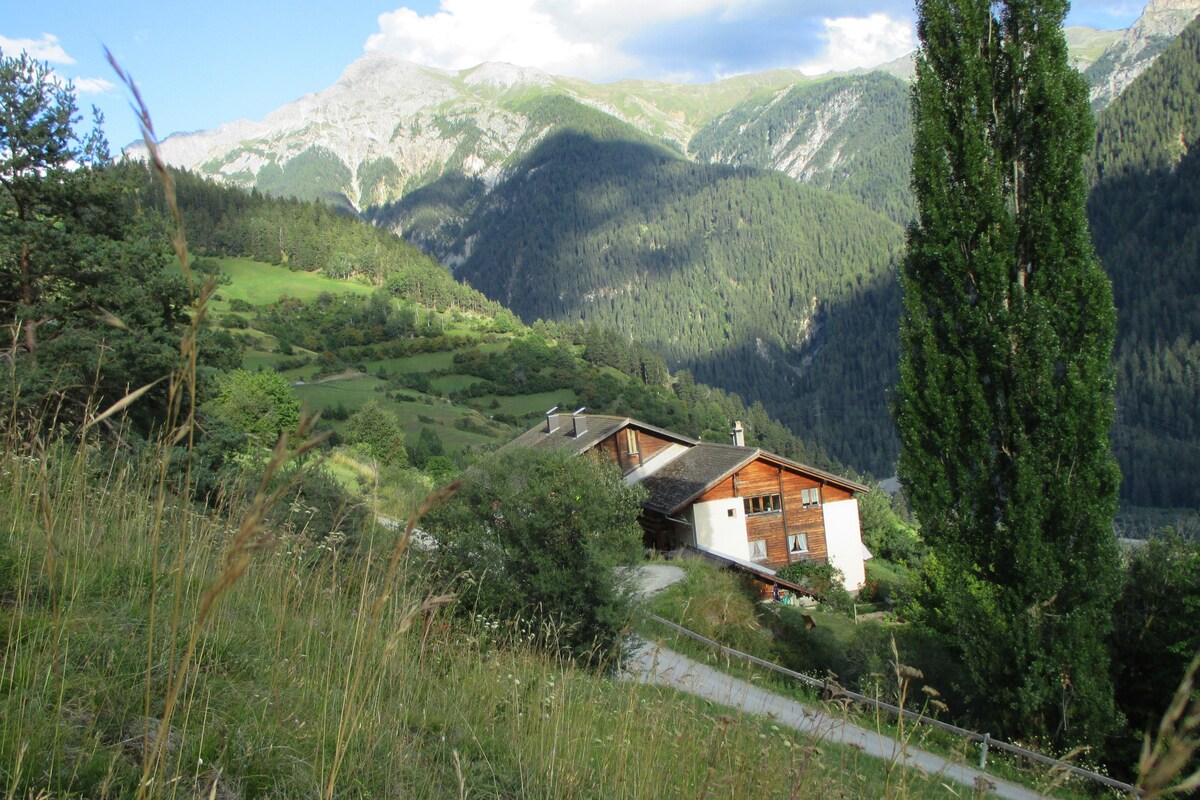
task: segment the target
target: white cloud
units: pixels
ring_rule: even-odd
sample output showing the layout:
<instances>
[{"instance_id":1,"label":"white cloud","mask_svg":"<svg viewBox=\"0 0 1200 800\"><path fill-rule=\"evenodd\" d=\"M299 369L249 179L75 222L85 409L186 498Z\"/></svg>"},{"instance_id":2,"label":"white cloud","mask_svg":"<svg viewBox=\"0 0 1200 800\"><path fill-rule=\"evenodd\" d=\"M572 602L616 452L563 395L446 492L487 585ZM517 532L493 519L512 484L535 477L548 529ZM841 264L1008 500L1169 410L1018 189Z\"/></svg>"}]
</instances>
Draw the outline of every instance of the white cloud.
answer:
<instances>
[{"instance_id":1,"label":"white cloud","mask_svg":"<svg viewBox=\"0 0 1200 800\"><path fill-rule=\"evenodd\" d=\"M816 58L800 64L797 68L808 74L818 74L831 71L844 71L860 67L872 67L898 58L915 49L917 44L912 23L908 20L898 19L884 13L875 13L865 17L824 18L825 31L820 36L827 43L824 52Z\"/></svg>"},{"instance_id":2,"label":"white cloud","mask_svg":"<svg viewBox=\"0 0 1200 800\"><path fill-rule=\"evenodd\" d=\"M73 84L77 92L81 94L101 94L112 90L116 88L113 83L103 78L74 78Z\"/></svg>"},{"instance_id":3,"label":"white cloud","mask_svg":"<svg viewBox=\"0 0 1200 800\"><path fill-rule=\"evenodd\" d=\"M370 36L365 49L382 51L423 65L455 70L466 68L485 61L502 61L521 65L550 69L585 60L595 55L595 48L587 42L572 41L562 35L551 16L538 11L534 0L442 0L440 11L424 17L406 7L379 16L380 32Z\"/></svg>"},{"instance_id":4,"label":"white cloud","mask_svg":"<svg viewBox=\"0 0 1200 800\"><path fill-rule=\"evenodd\" d=\"M423 16L406 7L379 15L380 32L368 38L365 49L381 51L418 64L452 70L464 69L486 61L501 61L540 69L547 72L594 79L603 79L626 74L636 67L636 60L621 50L624 40L651 27L719 10L725 16L762 0L440 0L438 12Z\"/></svg>"},{"instance_id":5,"label":"white cloud","mask_svg":"<svg viewBox=\"0 0 1200 800\"><path fill-rule=\"evenodd\" d=\"M58 64L74 64L75 60L64 51L56 35L49 34L43 34L40 39L13 39L0 35L0 49L7 55L15 55L24 50L32 59Z\"/></svg>"}]
</instances>

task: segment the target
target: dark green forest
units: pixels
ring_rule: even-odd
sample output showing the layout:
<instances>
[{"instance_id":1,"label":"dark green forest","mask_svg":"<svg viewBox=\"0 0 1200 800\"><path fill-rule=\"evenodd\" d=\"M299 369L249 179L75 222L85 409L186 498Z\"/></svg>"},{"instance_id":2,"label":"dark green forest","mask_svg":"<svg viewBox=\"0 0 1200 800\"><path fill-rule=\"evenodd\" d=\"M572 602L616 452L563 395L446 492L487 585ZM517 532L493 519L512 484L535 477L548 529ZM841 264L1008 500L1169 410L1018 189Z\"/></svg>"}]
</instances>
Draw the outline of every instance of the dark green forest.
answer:
<instances>
[{"instance_id":1,"label":"dark green forest","mask_svg":"<svg viewBox=\"0 0 1200 800\"><path fill-rule=\"evenodd\" d=\"M895 363L894 329L874 331L884 346L862 347L863 338L844 334L868 321L876 325L887 311L896 320L893 267L902 247L901 227L851 199L797 184L779 172L692 163L639 135L612 118L559 98L545 102L544 117L571 117L572 125L545 138L490 196L462 233L473 245L458 275L528 320L593 321L638 340L662 354L673 368L688 368L698 380L758 401L805 439L822 442L833 453L854 453L857 467L888 471L896 450L884 398ZM841 390L834 396L827 392L832 382Z\"/></svg>"},{"instance_id":2,"label":"dark green forest","mask_svg":"<svg viewBox=\"0 0 1200 800\"><path fill-rule=\"evenodd\" d=\"M1195 146L1200 139L1200 20L1193 22L1154 64L1100 115L1090 173L1092 188L1088 208L1092 235L1099 255L1113 283L1119 326L1116 353L1118 417L1113 441L1124 473L1122 499L1135 505L1200 507L1200 494L1194 477L1200 473L1200 153Z\"/></svg>"}]
</instances>

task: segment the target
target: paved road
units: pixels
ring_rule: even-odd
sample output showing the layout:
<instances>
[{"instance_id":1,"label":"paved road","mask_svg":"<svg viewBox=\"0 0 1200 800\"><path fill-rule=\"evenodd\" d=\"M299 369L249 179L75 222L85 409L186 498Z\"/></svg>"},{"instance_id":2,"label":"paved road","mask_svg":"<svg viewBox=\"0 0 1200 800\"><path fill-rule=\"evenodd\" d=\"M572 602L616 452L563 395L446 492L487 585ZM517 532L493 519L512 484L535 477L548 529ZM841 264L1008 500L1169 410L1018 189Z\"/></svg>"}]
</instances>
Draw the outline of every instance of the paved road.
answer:
<instances>
[{"instance_id":1,"label":"paved road","mask_svg":"<svg viewBox=\"0 0 1200 800\"><path fill-rule=\"evenodd\" d=\"M1026 788L988 775L973 768L952 762L938 755L910 747L902 748L896 740L829 715L823 711L766 691L747 682L725 674L668 649L639 642L633 646L624 666L625 674L630 679L669 686L724 706L740 709L751 714L771 716L774 721L820 739L859 747L866 753L889 761L899 759L907 765L972 788L980 781L986 781L990 792L995 796L1012 800L1036 800L1045 796Z\"/></svg>"}]
</instances>

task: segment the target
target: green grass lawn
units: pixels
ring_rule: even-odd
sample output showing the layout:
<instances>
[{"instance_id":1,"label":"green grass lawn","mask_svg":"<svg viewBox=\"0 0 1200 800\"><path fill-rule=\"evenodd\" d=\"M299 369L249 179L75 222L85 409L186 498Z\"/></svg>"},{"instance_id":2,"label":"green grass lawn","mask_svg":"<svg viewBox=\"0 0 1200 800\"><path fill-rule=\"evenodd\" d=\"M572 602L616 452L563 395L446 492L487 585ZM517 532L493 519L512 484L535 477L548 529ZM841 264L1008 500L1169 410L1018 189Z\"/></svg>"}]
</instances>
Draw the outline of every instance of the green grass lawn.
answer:
<instances>
[{"instance_id":1,"label":"green grass lawn","mask_svg":"<svg viewBox=\"0 0 1200 800\"><path fill-rule=\"evenodd\" d=\"M442 352L424 353L411 356L375 360L364 362L367 371L374 373L382 366L388 373L402 372L406 373L415 372L426 372L436 370L446 370L454 368L453 359L455 353L451 350Z\"/></svg>"},{"instance_id":2,"label":"green grass lawn","mask_svg":"<svg viewBox=\"0 0 1200 800\"><path fill-rule=\"evenodd\" d=\"M533 414L543 414L552 407L559 406L560 410L569 412L575 410L578 398L574 391L566 389L534 394L514 396L488 395L477 399L486 408L490 409L490 413L522 417ZM494 399L500 403L497 408L490 408L490 404Z\"/></svg>"},{"instance_id":3,"label":"green grass lawn","mask_svg":"<svg viewBox=\"0 0 1200 800\"><path fill-rule=\"evenodd\" d=\"M479 445L504 443L516 433L505 428L491 435L454 427L459 420L475 416L472 409L435 400L429 403L420 401L392 400L376 389L386 384L373 376L365 377L307 384L294 387L297 397L312 410L333 408L340 404L352 410L369 400L374 400L393 413L404 427L410 442L415 442L422 426L435 427L447 448L456 451ZM333 427L340 429L341 423L335 423ZM419 394L408 389L408 394Z\"/></svg>"},{"instance_id":4,"label":"green grass lawn","mask_svg":"<svg viewBox=\"0 0 1200 800\"><path fill-rule=\"evenodd\" d=\"M231 284L218 287L217 293L222 299L212 302L213 310L219 312L228 311L230 302L236 298L257 306L268 305L277 301L284 295L306 301L313 301L323 292L338 294L350 293L366 295L372 293L375 287L359 283L331 279L317 273L293 272L286 268L244 258L215 258L222 272L233 280Z\"/></svg>"},{"instance_id":5,"label":"green grass lawn","mask_svg":"<svg viewBox=\"0 0 1200 800\"><path fill-rule=\"evenodd\" d=\"M311 408L316 409L330 408L341 404L351 409L356 408L367 401L373 399L384 405L391 405L392 401L387 400L382 392L377 392L376 388L384 385L382 381L374 377L369 376L360 378L306 384L294 387L297 397Z\"/></svg>"},{"instance_id":6,"label":"green grass lawn","mask_svg":"<svg viewBox=\"0 0 1200 800\"><path fill-rule=\"evenodd\" d=\"M475 384L480 383L484 380L474 375L466 375L457 374L437 377L431 379L430 383L436 392L443 393L447 393L463 389Z\"/></svg>"}]
</instances>

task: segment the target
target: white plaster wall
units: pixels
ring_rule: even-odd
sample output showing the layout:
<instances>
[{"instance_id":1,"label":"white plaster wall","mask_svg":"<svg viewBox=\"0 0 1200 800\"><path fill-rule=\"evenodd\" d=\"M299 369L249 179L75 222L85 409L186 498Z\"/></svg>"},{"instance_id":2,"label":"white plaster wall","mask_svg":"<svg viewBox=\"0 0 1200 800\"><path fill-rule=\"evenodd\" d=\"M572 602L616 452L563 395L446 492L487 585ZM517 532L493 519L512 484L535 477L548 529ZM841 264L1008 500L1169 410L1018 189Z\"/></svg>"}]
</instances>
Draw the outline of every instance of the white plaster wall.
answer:
<instances>
[{"instance_id":1,"label":"white plaster wall","mask_svg":"<svg viewBox=\"0 0 1200 800\"><path fill-rule=\"evenodd\" d=\"M823 508L826 542L829 563L843 572L845 589L856 592L865 583L865 570L857 499L850 499L826 503Z\"/></svg>"},{"instance_id":2,"label":"white plaster wall","mask_svg":"<svg viewBox=\"0 0 1200 800\"><path fill-rule=\"evenodd\" d=\"M692 506L692 516L697 546L738 559L749 560L749 551L742 498L730 498L697 503ZM734 512L734 516L728 516L731 508Z\"/></svg>"}]
</instances>

